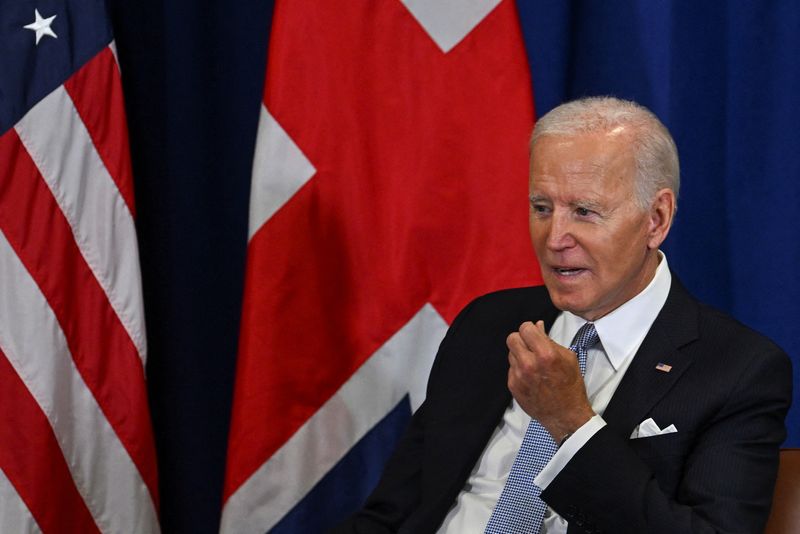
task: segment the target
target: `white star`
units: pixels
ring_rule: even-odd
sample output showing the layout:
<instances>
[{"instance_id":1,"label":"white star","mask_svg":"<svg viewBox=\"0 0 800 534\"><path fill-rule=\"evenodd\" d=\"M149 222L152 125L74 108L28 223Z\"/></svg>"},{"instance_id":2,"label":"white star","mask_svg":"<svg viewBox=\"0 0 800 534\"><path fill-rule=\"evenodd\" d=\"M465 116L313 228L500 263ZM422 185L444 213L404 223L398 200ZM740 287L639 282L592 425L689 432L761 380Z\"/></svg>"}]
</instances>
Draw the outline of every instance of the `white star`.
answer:
<instances>
[{"instance_id":1,"label":"white star","mask_svg":"<svg viewBox=\"0 0 800 534\"><path fill-rule=\"evenodd\" d=\"M50 26L56 17L56 15L47 18L43 18L38 11L38 9L35 9L35 21L28 25L24 26L25 29L29 29L36 32L36 45L38 45L41 38L45 35L47 35L57 39L57 36L51 28Z\"/></svg>"}]
</instances>

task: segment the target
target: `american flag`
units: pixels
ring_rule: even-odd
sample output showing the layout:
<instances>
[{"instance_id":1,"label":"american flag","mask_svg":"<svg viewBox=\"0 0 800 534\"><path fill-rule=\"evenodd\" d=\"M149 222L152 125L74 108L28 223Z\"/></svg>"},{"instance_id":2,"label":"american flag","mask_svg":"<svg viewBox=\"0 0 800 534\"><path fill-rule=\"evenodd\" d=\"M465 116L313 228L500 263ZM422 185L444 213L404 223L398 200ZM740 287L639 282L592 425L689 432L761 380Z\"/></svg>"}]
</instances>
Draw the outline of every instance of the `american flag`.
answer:
<instances>
[{"instance_id":1,"label":"american flag","mask_svg":"<svg viewBox=\"0 0 800 534\"><path fill-rule=\"evenodd\" d=\"M409 415L423 401L427 376L438 343L459 309L475 296L499 288L540 283L537 264L527 236L527 141L534 121L528 68L513 0L493 0L296 2L276 1L252 181L247 271L224 499L222 532L322 532L357 506L371 488Z\"/></svg>"},{"instance_id":2,"label":"american flag","mask_svg":"<svg viewBox=\"0 0 800 534\"><path fill-rule=\"evenodd\" d=\"M136 235L132 177L118 64L103 1L94 0L32 1L0 0L0 415L0 532L97 532L158 532L156 460L145 386L146 341Z\"/></svg>"}]
</instances>

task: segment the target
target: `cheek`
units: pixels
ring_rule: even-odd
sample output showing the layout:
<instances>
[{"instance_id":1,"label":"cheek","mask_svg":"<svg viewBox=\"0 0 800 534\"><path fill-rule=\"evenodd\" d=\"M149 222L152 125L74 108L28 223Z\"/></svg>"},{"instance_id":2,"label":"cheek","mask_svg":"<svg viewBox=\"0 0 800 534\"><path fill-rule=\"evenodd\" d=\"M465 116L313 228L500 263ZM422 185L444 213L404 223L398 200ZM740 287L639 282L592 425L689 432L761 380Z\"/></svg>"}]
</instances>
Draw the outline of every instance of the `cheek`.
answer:
<instances>
[{"instance_id":1,"label":"cheek","mask_svg":"<svg viewBox=\"0 0 800 534\"><path fill-rule=\"evenodd\" d=\"M646 238L646 227L641 223L636 224L629 220L600 229L593 234L594 250L598 258L602 258L611 265L623 263L636 251L645 246Z\"/></svg>"},{"instance_id":2,"label":"cheek","mask_svg":"<svg viewBox=\"0 0 800 534\"><path fill-rule=\"evenodd\" d=\"M617 234L603 244L596 257L598 264L598 272L602 278L601 283L607 286L613 286L630 277L633 272L637 271L640 266L644 253L647 248L647 239L641 231Z\"/></svg>"}]
</instances>

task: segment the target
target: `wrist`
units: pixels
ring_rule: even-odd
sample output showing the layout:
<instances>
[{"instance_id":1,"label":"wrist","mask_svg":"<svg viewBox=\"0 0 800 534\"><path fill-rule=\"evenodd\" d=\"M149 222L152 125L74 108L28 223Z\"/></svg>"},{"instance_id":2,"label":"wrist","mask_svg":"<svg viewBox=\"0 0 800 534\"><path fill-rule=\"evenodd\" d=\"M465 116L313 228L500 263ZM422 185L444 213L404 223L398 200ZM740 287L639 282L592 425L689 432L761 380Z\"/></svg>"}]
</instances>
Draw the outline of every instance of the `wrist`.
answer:
<instances>
[{"instance_id":1,"label":"wrist","mask_svg":"<svg viewBox=\"0 0 800 534\"><path fill-rule=\"evenodd\" d=\"M552 428L547 428L556 444L560 447L567 439L585 424L596 414L590 409L588 409L572 417L565 421L561 421L560 424L556 425Z\"/></svg>"}]
</instances>

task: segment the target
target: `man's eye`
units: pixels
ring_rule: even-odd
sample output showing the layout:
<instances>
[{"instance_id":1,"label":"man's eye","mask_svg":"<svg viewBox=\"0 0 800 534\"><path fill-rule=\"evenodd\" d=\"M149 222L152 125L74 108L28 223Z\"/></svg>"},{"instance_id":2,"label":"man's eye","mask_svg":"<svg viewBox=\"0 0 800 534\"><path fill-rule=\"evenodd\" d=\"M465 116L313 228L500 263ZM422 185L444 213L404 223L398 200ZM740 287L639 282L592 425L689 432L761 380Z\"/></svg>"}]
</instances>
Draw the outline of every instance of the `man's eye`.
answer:
<instances>
[{"instance_id":1,"label":"man's eye","mask_svg":"<svg viewBox=\"0 0 800 534\"><path fill-rule=\"evenodd\" d=\"M584 217L587 216L592 213L589 209L583 207L579 207L575 209L578 216Z\"/></svg>"},{"instance_id":2,"label":"man's eye","mask_svg":"<svg viewBox=\"0 0 800 534\"><path fill-rule=\"evenodd\" d=\"M535 204L532 205L532 210L536 213L546 213L549 211L548 210L547 206Z\"/></svg>"}]
</instances>

